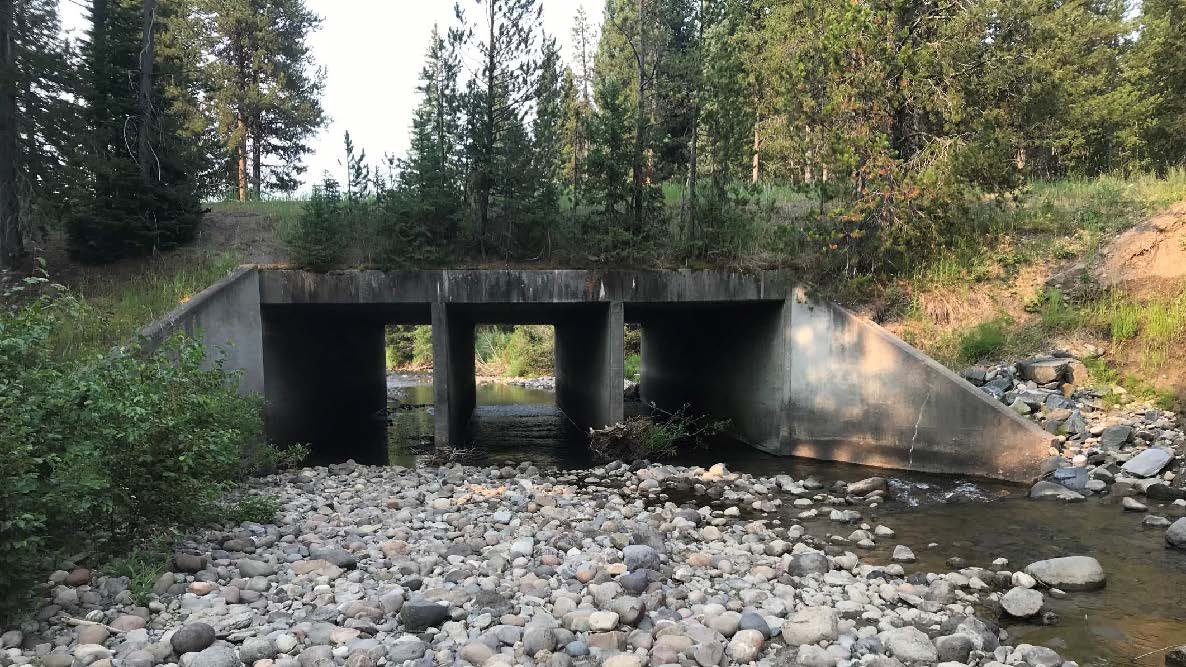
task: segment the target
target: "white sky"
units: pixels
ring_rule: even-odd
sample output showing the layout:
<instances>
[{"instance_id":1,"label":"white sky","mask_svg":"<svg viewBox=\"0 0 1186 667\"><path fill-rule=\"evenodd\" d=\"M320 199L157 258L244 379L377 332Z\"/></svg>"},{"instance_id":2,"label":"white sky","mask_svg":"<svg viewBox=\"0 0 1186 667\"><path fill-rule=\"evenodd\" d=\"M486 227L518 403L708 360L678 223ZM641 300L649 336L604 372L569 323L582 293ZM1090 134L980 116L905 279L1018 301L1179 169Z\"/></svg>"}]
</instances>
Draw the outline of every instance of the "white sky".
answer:
<instances>
[{"instance_id":1,"label":"white sky","mask_svg":"<svg viewBox=\"0 0 1186 667\"><path fill-rule=\"evenodd\" d=\"M355 145L366 150L369 160L376 165L386 152L402 156L408 145L408 133L417 96L415 90L434 21L444 28L454 23L454 0L307 0L308 7L323 18L322 29L311 37L313 56L327 71L327 85L323 105L332 121L314 141L314 153L307 159L306 186L327 170L343 180L343 133L349 130ZM569 60L572 22L578 7L583 4L592 23L600 22L602 0L542 0L545 30L559 40ZM61 3L66 30L85 28L81 5L68 0ZM477 18L478 6L474 0L460 0L471 22Z\"/></svg>"}]
</instances>

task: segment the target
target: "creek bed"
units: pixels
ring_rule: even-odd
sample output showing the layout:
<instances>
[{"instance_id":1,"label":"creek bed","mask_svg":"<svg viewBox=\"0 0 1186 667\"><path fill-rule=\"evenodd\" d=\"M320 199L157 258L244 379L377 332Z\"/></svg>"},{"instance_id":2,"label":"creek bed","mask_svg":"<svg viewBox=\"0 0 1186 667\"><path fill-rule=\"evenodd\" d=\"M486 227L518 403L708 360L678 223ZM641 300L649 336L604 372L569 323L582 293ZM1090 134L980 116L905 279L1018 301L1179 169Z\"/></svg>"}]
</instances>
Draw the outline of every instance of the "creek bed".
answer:
<instances>
[{"instance_id":1,"label":"creek bed","mask_svg":"<svg viewBox=\"0 0 1186 667\"><path fill-rule=\"evenodd\" d=\"M1046 645L1086 667L1126 665L1163 666L1163 648L1186 644L1186 553L1164 548L1164 530L1143 528L1143 514L1123 512L1116 501L1095 498L1079 503L1028 501L1025 488L991 481L882 470L847 464L771 456L739 443L720 443L710 449L690 452L672 463L707 466L723 461L730 470L764 476L784 473L798 479L812 477L823 482L852 481L876 475L889 476L893 499L877 509L860 508L867 522L889 524L896 536L858 554L872 562L889 562L894 544L910 545L918 561L904 566L907 572L949 572L948 558L961 557L970 566L989 567L998 556L1009 559L1009 569L1019 569L1036 560L1069 555L1095 556L1108 576L1108 585L1100 591L1071 593L1061 601L1047 596L1047 607L1060 616L1057 625L1006 624L1012 641ZM553 392L501 384L481 384L473 424L474 444L464 462L477 465L529 462L537 466L579 470L593 465L582 436L555 406ZM432 392L430 376L392 375L387 383L394 396L389 433L390 463L411 467L432 449ZM802 523L814 536L846 535L856 527L822 519L800 520L788 501L779 515L786 522ZM1184 512L1173 505L1152 503L1149 512L1175 518ZM708 506L710 499L670 494L662 499Z\"/></svg>"}]
</instances>

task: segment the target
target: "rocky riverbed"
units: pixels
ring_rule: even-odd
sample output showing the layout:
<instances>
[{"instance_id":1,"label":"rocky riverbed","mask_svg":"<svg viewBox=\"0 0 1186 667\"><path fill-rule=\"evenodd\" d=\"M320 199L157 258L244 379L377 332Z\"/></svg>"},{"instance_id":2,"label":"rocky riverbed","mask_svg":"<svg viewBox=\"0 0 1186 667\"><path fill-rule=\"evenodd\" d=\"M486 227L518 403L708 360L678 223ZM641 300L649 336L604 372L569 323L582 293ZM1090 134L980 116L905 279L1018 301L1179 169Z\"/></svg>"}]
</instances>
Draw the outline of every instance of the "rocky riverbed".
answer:
<instances>
[{"instance_id":1,"label":"rocky riverbed","mask_svg":"<svg viewBox=\"0 0 1186 667\"><path fill-rule=\"evenodd\" d=\"M1092 496L1117 505L1118 511L1148 513L1142 522L1148 527L1166 529L1166 540L1169 547L1186 549L1186 517L1175 521L1151 504L1186 509L1186 489L1182 485L1186 470L1186 436L1176 414L1143 401L1129 400L1123 387L1089 385L1088 369L1078 358L1059 352L1014 363L987 368L969 368L960 375L1014 411L1039 423L1054 436L1056 445L1046 466L1045 477L1032 486L1029 497L1079 503Z\"/></svg>"},{"instance_id":2,"label":"rocky riverbed","mask_svg":"<svg viewBox=\"0 0 1186 667\"><path fill-rule=\"evenodd\" d=\"M36 619L4 634L0 663L132 667L179 664L183 667L369 667L373 665L728 665L739 664L824 666L843 665L1069 665L1052 648L1011 643L997 621L1017 616L1045 622L1044 601L1104 585L1107 573L1089 556L1011 564L1001 558L972 566L953 559L946 571L906 573L915 557L910 545L896 544L893 526L865 518L886 501L887 480L877 477L846 483L732 473L723 466L612 465L580 471L539 470L526 462L515 467L366 467L347 464L284 474L257 481L260 492L275 493L283 504L275 524L228 526L180 541L169 573L162 575L145 606L136 605L125 578L100 576L66 562L48 581ZM827 538L813 537L793 516L826 520L839 530ZM889 558L869 556L873 545L895 545Z\"/></svg>"}]
</instances>

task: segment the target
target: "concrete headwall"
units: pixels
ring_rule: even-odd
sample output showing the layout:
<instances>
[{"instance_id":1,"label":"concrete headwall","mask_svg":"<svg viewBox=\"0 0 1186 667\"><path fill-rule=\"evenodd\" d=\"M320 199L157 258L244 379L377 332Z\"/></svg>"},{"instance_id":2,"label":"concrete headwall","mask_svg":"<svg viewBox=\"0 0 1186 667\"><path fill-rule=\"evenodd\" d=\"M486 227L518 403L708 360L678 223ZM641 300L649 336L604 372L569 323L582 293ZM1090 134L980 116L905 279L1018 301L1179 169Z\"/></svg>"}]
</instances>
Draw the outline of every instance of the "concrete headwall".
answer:
<instances>
[{"instance_id":1,"label":"concrete headwall","mask_svg":"<svg viewBox=\"0 0 1186 667\"><path fill-rule=\"evenodd\" d=\"M785 415L787 436L778 453L814 458L930 472L968 474L1020 481L1035 478L1051 442L1051 435L1011 411L930 358L874 324L861 319L836 305L816 300L800 289L790 301L790 345L789 408Z\"/></svg>"},{"instance_id":2,"label":"concrete headwall","mask_svg":"<svg viewBox=\"0 0 1186 667\"><path fill-rule=\"evenodd\" d=\"M240 267L141 331L145 351L152 353L175 334L180 333L200 339L207 352L207 366L222 356L226 370L241 370L243 374L239 388L241 392L263 394L264 388L263 348L258 271L250 267Z\"/></svg>"}]
</instances>

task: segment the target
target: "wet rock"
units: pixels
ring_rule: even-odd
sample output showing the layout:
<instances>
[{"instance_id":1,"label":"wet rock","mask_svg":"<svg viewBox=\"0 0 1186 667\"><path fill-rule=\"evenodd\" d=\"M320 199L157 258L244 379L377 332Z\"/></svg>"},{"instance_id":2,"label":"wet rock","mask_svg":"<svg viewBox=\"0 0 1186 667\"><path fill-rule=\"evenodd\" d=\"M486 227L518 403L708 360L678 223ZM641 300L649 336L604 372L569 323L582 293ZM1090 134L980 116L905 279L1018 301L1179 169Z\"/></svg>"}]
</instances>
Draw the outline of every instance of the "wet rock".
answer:
<instances>
[{"instance_id":1,"label":"wet rock","mask_svg":"<svg viewBox=\"0 0 1186 667\"><path fill-rule=\"evenodd\" d=\"M1035 483L1031 488L1029 492L1029 498L1039 500L1049 499L1064 500L1082 500L1083 496L1077 492L1069 489L1057 483L1049 481L1043 480Z\"/></svg>"},{"instance_id":2,"label":"wet rock","mask_svg":"<svg viewBox=\"0 0 1186 667\"><path fill-rule=\"evenodd\" d=\"M901 563L910 563L915 562L916 558L915 555L911 549L905 545L896 545L892 554L892 560Z\"/></svg>"},{"instance_id":3,"label":"wet rock","mask_svg":"<svg viewBox=\"0 0 1186 667\"><path fill-rule=\"evenodd\" d=\"M1131 497L1124 497L1121 502L1122 509L1127 512L1145 512L1148 510L1147 506L1137 501Z\"/></svg>"},{"instance_id":4,"label":"wet rock","mask_svg":"<svg viewBox=\"0 0 1186 667\"><path fill-rule=\"evenodd\" d=\"M1025 572L1047 586L1056 587L1067 591L1092 590L1104 587L1106 583L1106 576L1098 561L1094 558L1086 556L1070 556L1039 561L1032 563L1025 568Z\"/></svg>"},{"instance_id":5,"label":"wet rock","mask_svg":"<svg viewBox=\"0 0 1186 667\"><path fill-rule=\"evenodd\" d=\"M1165 658L1165 667L1186 667L1186 644L1175 648L1166 653Z\"/></svg>"},{"instance_id":6,"label":"wet rock","mask_svg":"<svg viewBox=\"0 0 1186 667\"><path fill-rule=\"evenodd\" d=\"M1186 550L1186 517L1175 520L1168 529L1166 535L1166 541L1168 546L1177 549Z\"/></svg>"},{"instance_id":7,"label":"wet rock","mask_svg":"<svg viewBox=\"0 0 1186 667\"><path fill-rule=\"evenodd\" d=\"M1001 598L1002 609L1011 616L1018 618L1030 618L1037 615L1041 611L1044 601L1042 593L1030 588L1014 587Z\"/></svg>"},{"instance_id":8,"label":"wet rock","mask_svg":"<svg viewBox=\"0 0 1186 667\"><path fill-rule=\"evenodd\" d=\"M885 491L889 488L887 478L875 476L848 484L847 489L847 494L855 496L864 496L875 491Z\"/></svg>"}]
</instances>

